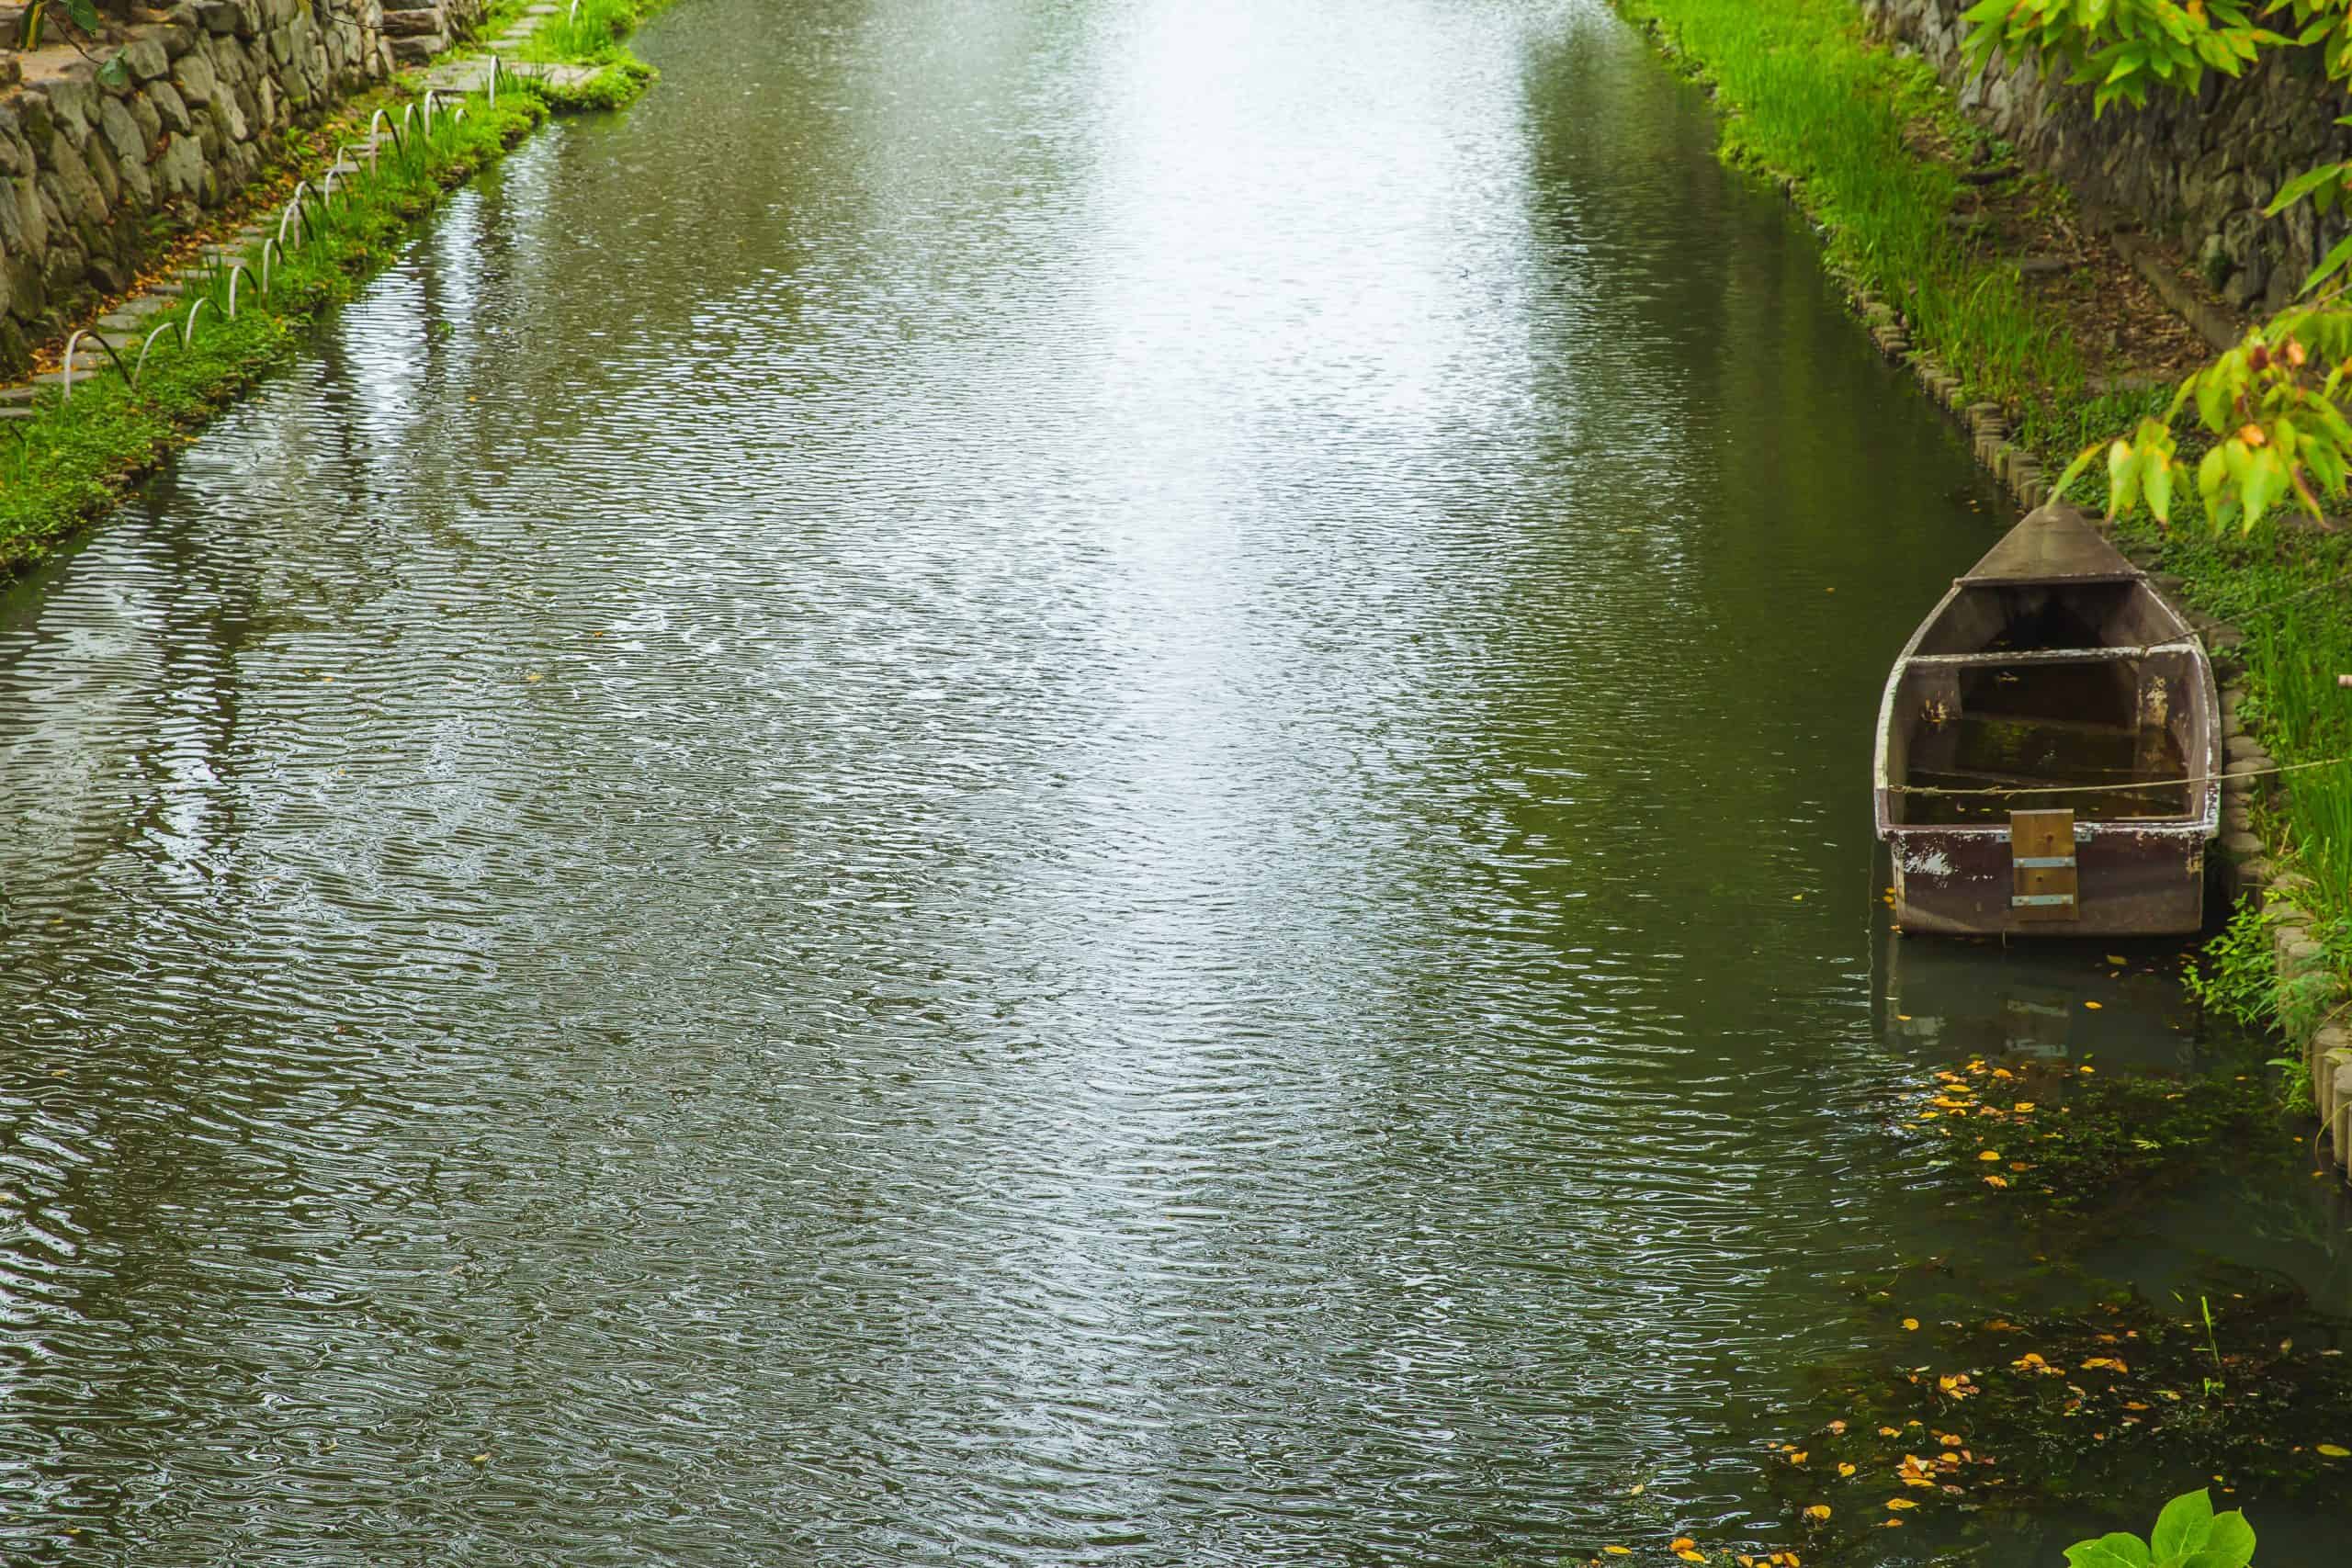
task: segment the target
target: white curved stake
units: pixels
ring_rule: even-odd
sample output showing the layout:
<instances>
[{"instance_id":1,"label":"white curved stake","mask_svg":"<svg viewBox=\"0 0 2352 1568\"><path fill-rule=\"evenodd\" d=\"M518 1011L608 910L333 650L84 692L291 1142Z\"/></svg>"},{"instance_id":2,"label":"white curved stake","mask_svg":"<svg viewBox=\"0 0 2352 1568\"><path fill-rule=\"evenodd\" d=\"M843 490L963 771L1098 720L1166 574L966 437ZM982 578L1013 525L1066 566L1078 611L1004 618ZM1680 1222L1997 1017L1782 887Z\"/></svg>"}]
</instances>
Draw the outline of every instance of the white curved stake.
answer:
<instances>
[{"instance_id":1,"label":"white curved stake","mask_svg":"<svg viewBox=\"0 0 2352 1568\"><path fill-rule=\"evenodd\" d=\"M210 301L208 298L198 297L190 307L183 321L182 342L184 350L191 346L197 320L202 310Z\"/></svg>"},{"instance_id":2,"label":"white curved stake","mask_svg":"<svg viewBox=\"0 0 2352 1568\"><path fill-rule=\"evenodd\" d=\"M580 0L572 0L567 17L567 25L576 25L580 6Z\"/></svg>"},{"instance_id":3,"label":"white curved stake","mask_svg":"<svg viewBox=\"0 0 2352 1568\"><path fill-rule=\"evenodd\" d=\"M157 339L172 330L175 323L166 321L147 336L131 374L131 387L135 390L141 378L152 347Z\"/></svg>"},{"instance_id":4,"label":"white curved stake","mask_svg":"<svg viewBox=\"0 0 2352 1568\"><path fill-rule=\"evenodd\" d=\"M323 175L319 194L320 201L322 210L333 195L336 171L331 167Z\"/></svg>"},{"instance_id":5,"label":"white curved stake","mask_svg":"<svg viewBox=\"0 0 2352 1568\"><path fill-rule=\"evenodd\" d=\"M497 98L501 64L496 53L492 52L488 55L490 64L487 85L487 98L490 105L494 107Z\"/></svg>"},{"instance_id":6,"label":"white curved stake","mask_svg":"<svg viewBox=\"0 0 2352 1568\"><path fill-rule=\"evenodd\" d=\"M247 269L242 260L232 264L228 272L226 314L229 320L233 322L238 315L238 285L240 278L246 274Z\"/></svg>"},{"instance_id":7,"label":"white curved stake","mask_svg":"<svg viewBox=\"0 0 2352 1568\"><path fill-rule=\"evenodd\" d=\"M275 239L266 237L261 247L260 257L259 288L266 296L270 289L272 272L271 263L273 253L283 249Z\"/></svg>"},{"instance_id":8,"label":"white curved stake","mask_svg":"<svg viewBox=\"0 0 2352 1568\"><path fill-rule=\"evenodd\" d=\"M70 335L64 353L62 367L62 400L70 402L74 371L76 349L80 339L86 335L95 337L95 334L85 330L76 332Z\"/></svg>"},{"instance_id":9,"label":"white curved stake","mask_svg":"<svg viewBox=\"0 0 2352 1568\"><path fill-rule=\"evenodd\" d=\"M285 250L289 222L299 219L300 202L309 190L308 181L299 183L281 217L277 236L281 251ZM306 231L308 226L306 220L301 225Z\"/></svg>"}]
</instances>

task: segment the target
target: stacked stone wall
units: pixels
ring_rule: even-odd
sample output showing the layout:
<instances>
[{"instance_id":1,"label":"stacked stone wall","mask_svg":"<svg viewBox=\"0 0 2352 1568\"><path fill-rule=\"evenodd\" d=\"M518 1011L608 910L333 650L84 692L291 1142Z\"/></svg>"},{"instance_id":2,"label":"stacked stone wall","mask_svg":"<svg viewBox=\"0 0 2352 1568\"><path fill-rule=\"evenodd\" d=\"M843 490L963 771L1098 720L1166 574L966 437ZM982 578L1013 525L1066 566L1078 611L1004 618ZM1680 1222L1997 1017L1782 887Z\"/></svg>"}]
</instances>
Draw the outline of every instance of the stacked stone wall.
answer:
<instances>
[{"instance_id":1,"label":"stacked stone wall","mask_svg":"<svg viewBox=\"0 0 2352 1568\"><path fill-rule=\"evenodd\" d=\"M20 370L33 344L59 334L101 297L124 291L154 249L245 187L269 164L290 127L315 122L341 99L387 80L395 65L395 38L445 45L479 20L482 0L399 1L401 34L387 30L385 0L184 0L164 11L139 13L126 42L91 47L88 58L62 45L5 57L13 84L0 96L0 370ZM126 70L119 82L102 81L97 66L119 50Z\"/></svg>"},{"instance_id":2,"label":"stacked stone wall","mask_svg":"<svg viewBox=\"0 0 2352 1568\"><path fill-rule=\"evenodd\" d=\"M2281 184L2317 163L2352 157L2352 131L2334 122L2352 111L2352 99L2321 73L2311 50L2267 52L2239 79L2211 72L2194 95L2156 90L2143 110L2119 104L2095 118L2089 90L2047 77L2029 64L1998 67L1980 76L1969 72L1962 50L1967 30L1959 17L1972 0L1860 0L1863 9L1885 36L1917 49L1984 127L2014 143L2032 164L2057 176L2093 208L2139 225L2177 243L2233 306L2245 310L2273 310L2290 301L2319 256L2351 227L2341 213L2322 221L2308 202L2267 220L2261 212Z\"/></svg>"}]
</instances>

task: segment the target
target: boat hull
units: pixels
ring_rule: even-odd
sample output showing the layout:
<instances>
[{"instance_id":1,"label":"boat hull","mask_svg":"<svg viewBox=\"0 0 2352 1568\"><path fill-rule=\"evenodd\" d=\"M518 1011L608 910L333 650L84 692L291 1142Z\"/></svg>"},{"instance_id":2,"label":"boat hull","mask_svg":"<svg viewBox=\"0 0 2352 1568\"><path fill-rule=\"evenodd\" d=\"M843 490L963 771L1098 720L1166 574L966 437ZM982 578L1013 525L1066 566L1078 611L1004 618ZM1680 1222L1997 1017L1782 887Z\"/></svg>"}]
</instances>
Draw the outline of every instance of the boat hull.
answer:
<instances>
[{"instance_id":1,"label":"boat hull","mask_svg":"<svg viewBox=\"0 0 2352 1568\"><path fill-rule=\"evenodd\" d=\"M2202 824L2082 823L2077 826L2075 850L2079 891L2073 919L2050 919L2011 905L2016 875L2007 828L1896 828L1888 837L1893 870L1895 919L1905 933L2053 937L2192 933L2202 928L2206 906L2206 835Z\"/></svg>"}]
</instances>

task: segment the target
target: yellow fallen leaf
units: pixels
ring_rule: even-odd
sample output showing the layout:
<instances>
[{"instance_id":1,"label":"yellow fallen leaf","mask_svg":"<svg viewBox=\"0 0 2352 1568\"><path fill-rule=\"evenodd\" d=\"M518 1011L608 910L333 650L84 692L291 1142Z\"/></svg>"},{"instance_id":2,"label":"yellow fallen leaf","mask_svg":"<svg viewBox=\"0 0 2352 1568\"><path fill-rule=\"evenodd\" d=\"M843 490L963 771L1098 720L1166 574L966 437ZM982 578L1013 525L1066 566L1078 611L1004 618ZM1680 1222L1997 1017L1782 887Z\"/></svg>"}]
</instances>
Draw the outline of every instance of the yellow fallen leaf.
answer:
<instances>
[{"instance_id":1,"label":"yellow fallen leaf","mask_svg":"<svg viewBox=\"0 0 2352 1568\"><path fill-rule=\"evenodd\" d=\"M1832 1515L1832 1508L1826 1504L1817 1504L1807 1506L1804 1511L1806 1517L1818 1521L1828 1519Z\"/></svg>"},{"instance_id":2,"label":"yellow fallen leaf","mask_svg":"<svg viewBox=\"0 0 2352 1568\"><path fill-rule=\"evenodd\" d=\"M1802 1465L1806 1461L1809 1456L1807 1450L1792 1450L1789 1455L1789 1461L1793 1465Z\"/></svg>"},{"instance_id":3,"label":"yellow fallen leaf","mask_svg":"<svg viewBox=\"0 0 2352 1568\"><path fill-rule=\"evenodd\" d=\"M1998 1161L2003 1157L1997 1150L1986 1149L1979 1152L1977 1158L1981 1161Z\"/></svg>"},{"instance_id":4,"label":"yellow fallen leaf","mask_svg":"<svg viewBox=\"0 0 2352 1568\"><path fill-rule=\"evenodd\" d=\"M1840 1418L1827 1423L1826 1428L1831 1435L1843 1435L1848 1429L1848 1423Z\"/></svg>"},{"instance_id":5,"label":"yellow fallen leaf","mask_svg":"<svg viewBox=\"0 0 2352 1568\"><path fill-rule=\"evenodd\" d=\"M1677 1552L1693 1549L1696 1545L1695 1539L1685 1536L1675 1538L1669 1544L1669 1550Z\"/></svg>"},{"instance_id":6,"label":"yellow fallen leaf","mask_svg":"<svg viewBox=\"0 0 2352 1568\"><path fill-rule=\"evenodd\" d=\"M1883 1426L1878 1430L1878 1435L1883 1438L1892 1438L1900 1436L1900 1429L1893 1427Z\"/></svg>"},{"instance_id":7,"label":"yellow fallen leaf","mask_svg":"<svg viewBox=\"0 0 2352 1568\"><path fill-rule=\"evenodd\" d=\"M1683 1561L1697 1563L1703 1563L1705 1560L1704 1555L1694 1550L1685 1550L1676 1552L1677 1557Z\"/></svg>"},{"instance_id":8,"label":"yellow fallen leaf","mask_svg":"<svg viewBox=\"0 0 2352 1568\"><path fill-rule=\"evenodd\" d=\"M2030 1114L2035 1111L2037 1108L2036 1102L2030 1101L2018 1101L2010 1108L2013 1112L2018 1114Z\"/></svg>"},{"instance_id":9,"label":"yellow fallen leaf","mask_svg":"<svg viewBox=\"0 0 2352 1568\"><path fill-rule=\"evenodd\" d=\"M2315 1451L2324 1456L2332 1459L2352 1458L2352 1450L2339 1445L2324 1443L2315 1446Z\"/></svg>"},{"instance_id":10,"label":"yellow fallen leaf","mask_svg":"<svg viewBox=\"0 0 2352 1568\"><path fill-rule=\"evenodd\" d=\"M2102 1004L2094 1000L2086 1000L2084 1005L2087 1010L2099 1011L2102 1008Z\"/></svg>"},{"instance_id":11,"label":"yellow fallen leaf","mask_svg":"<svg viewBox=\"0 0 2352 1568\"><path fill-rule=\"evenodd\" d=\"M1856 1466L1849 1462L1841 1461L1838 1467L1838 1472L1841 1478L1849 1478L1856 1473Z\"/></svg>"},{"instance_id":12,"label":"yellow fallen leaf","mask_svg":"<svg viewBox=\"0 0 2352 1568\"><path fill-rule=\"evenodd\" d=\"M1902 1320L1902 1327L1906 1331L1917 1331L1920 1326L1918 1319L1907 1317Z\"/></svg>"},{"instance_id":13,"label":"yellow fallen leaf","mask_svg":"<svg viewBox=\"0 0 2352 1568\"><path fill-rule=\"evenodd\" d=\"M1982 1179L1985 1184L1996 1188L2007 1188L2009 1184L2006 1178L1996 1175L1987 1175Z\"/></svg>"},{"instance_id":14,"label":"yellow fallen leaf","mask_svg":"<svg viewBox=\"0 0 2352 1568\"><path fill-rule=\"evenodd\" d=\"M1908 1510L1917 1507L1916 1501L1902 1497L1888 1499L1886 1506L1890 1510Z\"/></svg>"},{"instance_id":15,"label":"yellow fallen leaf","mask_svg":"<svg viewBox=\"0 0 2352 1568\"><path fill-rule=\"evenodd\" d=\"M1604 1552L1611 1555L1623 1556L1632 1555L1632 1549L1618 1545L1607 1545L1602 1548Z\"/></svg>"},{"instance_id":16,"label":"yellow fallen leaf","mask_svg":"<svg viewBox=\"0 0 2352 1568\"><path fill-rule=\"evenodd\" d=\"M2127 964L2127 960L2122 955L2106 954L2106 961L2114 965L2121 966Z\"/></svg>"}]
</instances>

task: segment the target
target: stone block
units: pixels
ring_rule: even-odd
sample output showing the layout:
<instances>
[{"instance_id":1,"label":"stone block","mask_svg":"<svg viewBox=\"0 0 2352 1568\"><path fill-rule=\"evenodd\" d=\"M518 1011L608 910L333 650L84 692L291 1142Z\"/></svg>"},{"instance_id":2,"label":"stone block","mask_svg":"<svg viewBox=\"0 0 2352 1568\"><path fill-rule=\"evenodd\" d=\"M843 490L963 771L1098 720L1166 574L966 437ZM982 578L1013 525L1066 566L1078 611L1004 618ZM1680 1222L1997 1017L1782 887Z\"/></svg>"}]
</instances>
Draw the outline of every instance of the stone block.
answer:
<instances>
[{"instance_id":1,"label":"stone block","mask_svg":"<svg viewBox=\"0 0 2352 1568\"><path fill-rule=\"evenodd\" d=\"M167 75L170 66L170 58L163 42L151 33L134 39L122 51L121 58L131 78L141 84Z\"/></svg>"},{"instance_id":2,"label":"stone block","mask_svg":"<svg viewBox=\"0 0 2352 1568\"><path fill-rule=\"evenodd\" d=\"M159 80L149 84L141 96L156 109L162 128L187 133L194 128L186 102L168 81Z\"/></svg>"},{"instance_id":3,"label":"stone block","mask_svg":"<svg viewBox=\"0 0 2352 1568\"><path fill-rule=\"evenodd\" d=\"M210 102L218 85L214 66L205 51L191 51L175 63L171 80L178 96L188 105L201 105Z\"/></svg>"},{"instance_id":4,"label":"stone block","mask_svg":"<svg viewBox=\"0 0 2352 1568\"><path fill-rule=\"evenodd\" d=\"M167 197L196 198L203 189L204 163L198 142L192 136L175 133L170 136L164 154L156 161L153 171L162 190Z\"/></svg>"}]
</instances>

